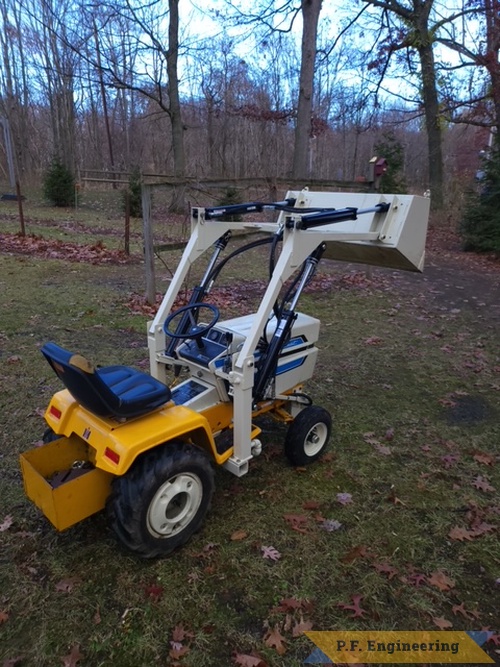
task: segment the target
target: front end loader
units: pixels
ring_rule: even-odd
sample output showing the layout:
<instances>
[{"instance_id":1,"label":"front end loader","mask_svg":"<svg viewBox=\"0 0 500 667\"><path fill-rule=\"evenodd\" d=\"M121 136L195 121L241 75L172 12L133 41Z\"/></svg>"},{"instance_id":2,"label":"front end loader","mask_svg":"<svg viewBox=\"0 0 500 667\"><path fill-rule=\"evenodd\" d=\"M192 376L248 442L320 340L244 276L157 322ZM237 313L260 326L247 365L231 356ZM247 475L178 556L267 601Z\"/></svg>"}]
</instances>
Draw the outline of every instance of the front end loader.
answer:
<instances>
[{"instance_id":1,"label":"front end loader","mask_svg":"<svg viewBox=\"0 0 500 667\"><path fill-rule=\"evenodd\" d=\"M59 531L105 509L118 540L141 557L163 557L185 543L202 524L214 493L214 466L221 466L238 477L247 474L251 460L260 454L266 443L257 419L264 413L288 426L283 448L291 464L301 466L314 462L324 452L331 434L331 417L326 409L315 405L303 386L313 375L318 351L319 319L296 310L300 296L313 277L320 261L326 258L418 271L422 271L429 206L429 199L407 195L351 194L315 192L288 192L284 201L191 209L191 235L157 315L148 325L150 374L125 366L94 367L87 359L49 342L41 350L65 388L53 395L45 414L48 428L42 445L20 455L26 494ZM256 311L224 320L210 298L211 289L226 265L243 252L266 247L269 281ZM173 307L194 262L205 261L203 278L193 288L186 306ZM276 222L228 222L228 216L258 215L268 211L279 213ZM228 253L228 244L233 232L258 233L258 237Z\"/></svg>"}]
</instances>

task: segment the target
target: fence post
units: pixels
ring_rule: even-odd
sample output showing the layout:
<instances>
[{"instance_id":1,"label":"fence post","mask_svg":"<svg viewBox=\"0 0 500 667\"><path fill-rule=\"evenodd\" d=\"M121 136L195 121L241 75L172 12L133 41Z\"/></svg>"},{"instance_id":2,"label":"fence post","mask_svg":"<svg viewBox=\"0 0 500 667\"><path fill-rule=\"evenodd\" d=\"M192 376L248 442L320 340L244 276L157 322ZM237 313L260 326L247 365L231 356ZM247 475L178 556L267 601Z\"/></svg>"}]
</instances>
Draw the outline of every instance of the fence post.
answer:
<instances>
[{"instance_id":1,"label":"fence post","mask_svg":"<svg viewBox=\"0 0 500 667\"><path fill-rule=\"evenodd\" d=\"M155 278L154 257L153 230L151 214L151 186L142 183L142 194L143 231L144 245L144 253L146 280L146 300L150 305L154 305L156 299Z\"/></svg>"},{"instance_id":2,"label":"fence post","mask_svg":"<svg viewBox=\"0 0 500 667\"><path fill-rule=\"evenodd\" d=\"M25 226L23 207L21 190L19 180L16 180L16 193L18 204L19 217L20 223L20 232L23 237L26 235Z\"/></svg>"},{"instance_id":3,"label":"fence post","mask_svg":"<svg viewBox=\"0 0 500 667\"><path fill-rule=\"evenodd\" d=\"M124 242L124 248L126 255L130 255L130 191L128 187L125 190L125 219Z\"/></svg>"}]
</instances>

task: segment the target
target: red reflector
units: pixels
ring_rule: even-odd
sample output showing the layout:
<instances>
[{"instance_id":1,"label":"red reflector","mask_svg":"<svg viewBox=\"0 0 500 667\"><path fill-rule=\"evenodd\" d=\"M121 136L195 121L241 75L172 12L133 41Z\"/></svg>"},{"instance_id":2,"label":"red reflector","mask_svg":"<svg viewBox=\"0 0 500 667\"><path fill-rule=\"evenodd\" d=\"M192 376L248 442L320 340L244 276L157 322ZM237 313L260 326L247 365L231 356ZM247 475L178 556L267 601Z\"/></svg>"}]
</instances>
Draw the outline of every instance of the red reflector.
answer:
<instances>
[{"instance_id":1,"label":"red reflector","mask_svg":"<svg viewBox=\"0 0 500 667\"><path fill-rule=\"evenodd\" d=\"M62 414L61 410L54 406L51 406L49 412L49 413L57 419L61 419L60 418Z\"/></svg>"},{"instance_id":2,"label":"red reflector","mask_svg":"<svg viewBox=\"0 0 500 667\"><path fill-rule=\"evenodd\" d=\"M120 459L120 455L108 447L106 447L104 454L104 456L110 459L113 463L118 464Z\"/></svg>"}]
</instances>

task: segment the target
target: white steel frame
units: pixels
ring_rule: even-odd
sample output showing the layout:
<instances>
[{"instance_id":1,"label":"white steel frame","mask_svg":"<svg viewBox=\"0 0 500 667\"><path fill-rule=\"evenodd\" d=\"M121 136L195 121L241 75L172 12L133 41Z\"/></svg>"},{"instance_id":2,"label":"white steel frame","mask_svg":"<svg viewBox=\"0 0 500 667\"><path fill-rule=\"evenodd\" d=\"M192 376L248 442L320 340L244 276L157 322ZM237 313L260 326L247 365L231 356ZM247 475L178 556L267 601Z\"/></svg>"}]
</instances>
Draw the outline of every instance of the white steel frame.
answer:
<instances>
[{"instance_id":1,"label":"white steel frame","mask_svg":"<svg viewBox=\"0 0 500 667\"><path fill-rule=\"evenodd\" d=\"M151 374L167 384L166 366L173 364L175 360L165 356L166 338L163 328L163 323L170 312L191 266L228 230L239 230L256 231L273 234L283 227L283 239L282 248L271 278L254 319L249 333L229 374L217 371L227 379L232 387L234 410L234 454L224 465L239 477L247 472L249 461L252 457L252 443L251 439L253 406L252 391L254 380L254 353L271 311L284 283L322 242L340 242L382 246L397 251L411 236L416 238L417 247L412 243L412 256L409 260L413 270L422 270L429 203L428 199L422 197L404 196L406 206L401 205L401 198L395 195L373 195L378 203L389 203L390 207L386 213L374 213L367 215L363 228L358 231L346 231L346 226L361 227L355 223L332 224L303 230L297 227L303 217L298 213L281 213L277 222L230 222L205 218L205 208L193 208L191 215L191 235L169 287L154 319L148 323L148 344L150 355ZM297 196L296 207L309 206L314 194L305 190L299 193L288 193L286 197ZM414 226L416 217L420 226L418 234L407 226L411 217ZM350 195L349 205L358 198L362 205L367 195ZM286 217L294 221L292 226L283 225ZM332 197L337 201L340 195L336 192ZM319 193L323 202L326 193Z\"/></svg>"}]
</instances>

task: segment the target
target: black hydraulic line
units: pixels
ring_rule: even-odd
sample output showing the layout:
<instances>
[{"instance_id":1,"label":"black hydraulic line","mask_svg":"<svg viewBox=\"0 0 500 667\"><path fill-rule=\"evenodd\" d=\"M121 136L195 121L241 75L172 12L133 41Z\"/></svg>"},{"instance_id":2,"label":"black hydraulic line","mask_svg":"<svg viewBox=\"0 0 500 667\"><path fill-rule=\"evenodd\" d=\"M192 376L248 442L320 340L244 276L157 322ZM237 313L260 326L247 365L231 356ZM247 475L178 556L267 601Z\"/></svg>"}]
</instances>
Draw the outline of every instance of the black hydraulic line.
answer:
<instances>
[{"instance_id":1,"label":"black hydraulic line","mask_svg":"<svg viewBox=\"0 0 500 667\"><path fill-rule=\"evenodd\" d=\"M213 243L214 251L206 271L199 285L195 286L191 294L187 305L203 302L211 282L210 275L220 254L226 247L231 237L231 232L229 230ZM185 334L192 325L192 321L189 316L189 313L185 313L180 319L175 334ZM165 350L165 356L174 356L178 341L176 338L170 338ZM176 366L175 370L177 376L181 368ZM196 310L194 316L197 322L198 314Z\"/></svg>"},{"instance_id":2,"label":"black hydraulic line","mask_svg":"<svg viewBox=\"0 0 500 667\"><path fill-rule=\"evenodd\" d=\"M324 212L330 213L333 209L326 207L295 207L296 199L292 198L279 202L266 203L264 202L253 202L214 207L205 207L204 212L205 220L217 220L229 215L243 215L253 213L259 213L265 210L271 210L280 211L298 214L312 214ZM196 218L198 213L195 208L194 215Z\"/></svg>"},{"instance_id":3,"label":"black hydraulic line","mask_svg":"<svg viewBox=\"0 0 500 667\"><path fill-rule=\"evenodd\" d=\"M240 215L252 213L259 213L266 209L279 210L284 207L293 207L296 200L292 198L278 202L267 203L263 202L253 202L205 208L205 219L208 220L218 219L230 215Z\"/></svg>"},{"instance_id":4,"label":"black hydraulic line","mask_svg":"<svg viewBox=\"0 0 500 667\"><path fill-rule=\"evenodd\" d=\"M279 357L284 346L290 335L293 324L297 317L295 311L287 310L281 313L281 318L270 342L260 362L253 392L255 402L263 400L267 387L271 379L275 374Z\"/></svg>"},{"instance_id":5,"label":"black hydraulic line","mask_svg":"<svg viewBox=\"0 0 500 667\"><path fill-rule=\"evenodd\" d=\"M321 243L306 259L300 272L287 291L283 299L276 328L272 338L267 347L262 353L259 363L259 367L256 376L253 395L255 403L264 399L268 385L275 375L280 355L290 336L293 324L297 317L295 308L302 291L314 274L318 264L326 248L326 243ZM286 308L286 302L299 282L289 308Z\"/></svg>"},{"instance_id":6,"label":"black hydraulic line","mask_svg":"<svg viewBox=\"0 0 500 667\"><path fill-rule=\"evenodd\" d=\"M273 235L273 239L269 257L269 281L271 281L274 272L275 266L275 258L276 250L278 242L283 239L283 229L282 227ZM273 305L273 310L275 315L278 320L279 316L278 317L279 310L277 300ZM265 337L265 331L264 333L264 339Z\"/></svg>"},{"instance_id":7,"label":"black hydraulic line","mask_svg":"<svg viewBox=\"0 0 500 667\"><path fill-rule=\"evenodd\" d=\"M301 219L295 222L292 218L288 218L286 222L286 227L291 228L295 227L301 230L306 230L310 228L323 225L351 220L356 220L359 215L370 213L384 213L388 211L390 207L390 203L381 203L371 208L363 209L352 207L348 207L341 209L336 209L324 210L319 212L307 213L301 216Z\"/></svg>"},{"instance_id":8,"label":"black hydraulic line","mask_svg":"<svg viewBox=\"0 0 500 667\"><path fill-rule=\"evenodd\" d=\"M209 276L209 282L211 283L216 279L223 268L228 262L236 256L248 250L250 250L266 244L272 243L274 237L264 237L266 238L259 239L239 248L234 251L215 266Z\"/></svg>"}]
</instances>

